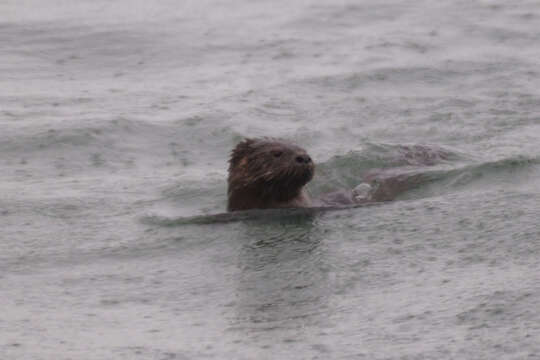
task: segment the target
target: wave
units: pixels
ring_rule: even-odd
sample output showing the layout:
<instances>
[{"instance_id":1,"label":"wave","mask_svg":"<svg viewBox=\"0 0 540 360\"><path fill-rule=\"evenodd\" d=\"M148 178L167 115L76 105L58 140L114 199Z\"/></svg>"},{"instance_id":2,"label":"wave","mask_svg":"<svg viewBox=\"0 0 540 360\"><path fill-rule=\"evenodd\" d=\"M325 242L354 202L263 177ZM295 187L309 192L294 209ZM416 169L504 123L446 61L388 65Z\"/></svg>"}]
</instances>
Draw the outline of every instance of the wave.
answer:
<instances>
[{"instance_id":1,"label":"wave","mask_svg":"<svg viewBox=\"0 0 540 360\"><path fill-rule=\"evenodd\" d=\"M523 172L537 170L540 163L540 157L520 155L490 160L482 159L448 148L429 145L408 145L368 144L364 149L337 156L318 166L316 178L310 186L311 192L317 196L342 188L351 189L363 182L368 183L379 189L375 200L381 201L417 198L443 194L479 184L485 187L499 185L527 179L519 175Z\"/></svg>"},{"instance_id":2,"label":"wave","mask_svg":"<svg viewBox=\"0 0 540 360\"><path fill-rule=\"evenodd\" d=\"M351 151L343 155L335 156L323 163L317 165L316 176L310 187L316 194L330 191L340 188L352 188L359 184L369 173L374 171L390 173L392 171L403 174L416 170L416 173L429 170L450 168L456 163L470 161L471 157L456 150L434 145L410 144L395 144L365 143L360 150Z\"/></svg>"},{"instance_id":3,"label":"wave","mask_svg":"<svg viewBox=\"0 0 540 360\"><path fill-rule=\"evenodd\" d=\"M311 221L316 215L327 211L336 210L343 210L378 205L373 202L368 204L360 204L337 206L327 206L302 208L257 209L202 215L182 217L166 216L154 214L143 216L139 219L141 223L163 227L168 227L184 225L196 225L207 224L228 223L242 221L257 221L270 222L275 221L281 224L286 223L302 222Z\"/></svg>"},{"instance_id":4,"label":"wave","mask_svg":"<svg viewBox=\"0 0 540 360\"><path fill-rule=\"evenodd\" d=\"M181 169L193 164L199 172L217 162L222 162L223 149L231 146L233 135L221 132L214 132L213 118L199 116L179 119L170 121L154 122L135 119L119 118L107 120L101 119L79 119L51 125L37 125L33 127L12 127L0 137L0 151L10 164L19 168L23 166L27 169L45 171L49 170L67 172L91 170L121 170L139 167L143 169L154 169L160 167L167 167Z\"/></svg>"}]
</instances>

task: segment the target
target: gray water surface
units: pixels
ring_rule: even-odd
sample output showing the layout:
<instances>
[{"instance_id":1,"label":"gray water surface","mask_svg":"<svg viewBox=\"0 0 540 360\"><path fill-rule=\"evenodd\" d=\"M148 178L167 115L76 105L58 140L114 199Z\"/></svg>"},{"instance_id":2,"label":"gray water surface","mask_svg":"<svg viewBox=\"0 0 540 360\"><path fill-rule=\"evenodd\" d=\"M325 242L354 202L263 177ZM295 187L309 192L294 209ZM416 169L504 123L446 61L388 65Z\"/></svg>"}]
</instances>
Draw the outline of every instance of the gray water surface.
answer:
<instances>
[{"instance_id":1,"label":"gray water surface","mask_svg":"<svg viewBox=\"0 0 540 360\"><path fill-rule=\"evenodd\" d=\"M540 359L540 71L540 3L533 1L251 1L70 1L6 0L0 4L0 359ZM230 149L244 137L282 137L305 147L317 164L316 178L307 188L313 196L357 185L365 174L375 170L412 175L419 184L393 201L372 206L321 212L274 211L224 220L214 215L225 212L227 159ZM417 144L443 149L449 156L427 165L404 158L403 149Z\"/></svg>"}]
</instances>

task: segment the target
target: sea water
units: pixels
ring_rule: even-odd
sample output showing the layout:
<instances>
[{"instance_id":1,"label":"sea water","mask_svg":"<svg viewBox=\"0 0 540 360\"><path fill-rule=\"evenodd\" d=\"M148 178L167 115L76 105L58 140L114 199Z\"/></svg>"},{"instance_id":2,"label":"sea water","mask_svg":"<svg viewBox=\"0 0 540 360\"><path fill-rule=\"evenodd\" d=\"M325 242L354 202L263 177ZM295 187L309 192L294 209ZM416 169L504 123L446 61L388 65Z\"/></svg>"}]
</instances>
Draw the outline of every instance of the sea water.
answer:
<instances>
[{"instance_id":1,"label":"sea water","mask_svg":"<svg viewBox=\"0 0 540 360\"><path fill-rule=\"evenodd\" d=\"M250 1L4 0L0 7L0 359L540 359L540 43L540 3L534 1L274 0ZM317 165L315 180L307 187L312 196L359 185L367 172L382 170L394 174L412 174L417 185L394 200L373 206L321 212L271 211L260 215L221 219L226 207L227 160L230 150L242 137L282 137L307 149ZM419 145L442 149L450 156L428 164L411 162L402 149Z\"/></svg>"}]
</instances>

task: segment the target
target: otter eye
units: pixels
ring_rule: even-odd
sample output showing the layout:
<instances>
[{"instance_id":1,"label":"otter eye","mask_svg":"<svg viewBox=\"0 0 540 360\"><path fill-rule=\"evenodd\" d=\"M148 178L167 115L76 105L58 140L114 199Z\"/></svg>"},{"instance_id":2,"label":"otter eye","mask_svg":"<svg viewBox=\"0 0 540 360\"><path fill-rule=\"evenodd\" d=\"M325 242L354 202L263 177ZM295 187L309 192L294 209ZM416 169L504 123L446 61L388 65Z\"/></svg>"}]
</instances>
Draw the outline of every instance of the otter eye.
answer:
<instances>
[{"instance_id":1,"label":"otter eye","mask_svg":"<svg viewBox=\"0 0 540 360\"><path fill-rule=\"evenodd\" d=\"M273 154L274 157L278 158L282 155L282 151L274 151Z\"/></svg>"}]
</instances>

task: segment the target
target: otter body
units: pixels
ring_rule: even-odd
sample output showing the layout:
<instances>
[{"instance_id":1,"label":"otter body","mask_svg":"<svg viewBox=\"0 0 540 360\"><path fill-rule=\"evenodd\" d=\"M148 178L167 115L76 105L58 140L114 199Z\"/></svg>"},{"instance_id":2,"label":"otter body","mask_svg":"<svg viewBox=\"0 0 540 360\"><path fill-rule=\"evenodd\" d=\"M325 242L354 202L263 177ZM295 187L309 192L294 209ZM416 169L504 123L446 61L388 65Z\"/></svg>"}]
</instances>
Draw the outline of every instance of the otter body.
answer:
<instances>
[{"instance_id":1,"label":"otter body","mask_svg":"<svg viewBox=\"0 0 540 360\"><path fill-rule=\"evenodd\" d=\"M341 207L350 205L389 201L393 200L401 194L433 180L419 169L412 170L403 168L393 169L376 169L366 174L359 185L351 190L342 190L326 194L312 203L303 187L313 178L315 167L310 157L304 149L283 140L268 138L261 139L247 139L241 142L233 149L229 163L228 188L228 211L255 209L296 207ZM413 146L403 148L403 160L406 165L433 165L440 161L448 159L452 155L440 149L421 146Z\"/></svg>"},{"instance_id":2,"label":"otter body","mask_svg":"<svg viewBox=\"0 0 540 360\"><path fill-rule=\"evenodd\" d=\"M297 146L278 139L264 139L246 139L238 144L233 150L229 162L228 187L228 211L255 209L295 207L311 207L311 201L303 188L314 176L314 165L310 157L305 150Z\"/></svg>"}]
</instances>

